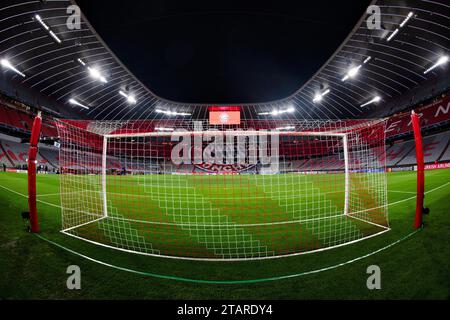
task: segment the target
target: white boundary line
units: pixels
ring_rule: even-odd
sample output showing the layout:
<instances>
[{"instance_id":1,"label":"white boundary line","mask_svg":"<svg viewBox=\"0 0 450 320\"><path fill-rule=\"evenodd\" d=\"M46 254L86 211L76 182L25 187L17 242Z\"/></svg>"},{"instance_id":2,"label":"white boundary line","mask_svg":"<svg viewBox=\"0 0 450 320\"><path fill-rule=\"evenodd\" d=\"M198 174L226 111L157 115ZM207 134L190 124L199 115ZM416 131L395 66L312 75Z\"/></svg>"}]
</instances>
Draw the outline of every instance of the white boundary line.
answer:
<instances>
[{"instance_id":1,"label":"white boundary line","mask_svg":"<svg viewBox=\"0 0 450 320\"><path fill-rule=\"evenodd\" d=\"M202 227L219 227L223 228L246 227L257 227L277 225L295 224L304 223L323 220L338 218L344 217L341 213L338 215L302 220L285 221L265 223L251 224L209 224L187 223L182 223L158 222L139 220L123 218L111 217L108 218L115 220L131 222L158 225L170 226L189 227L195 226Z\"/></svg>"},{"instance_id":2,"label":"white boundary line","mask_svg":"<svg viewBox=\"0 0 450 320\"><path fill-rule=\"evenodd\" d=\"M97 219L93 220L92 220L76 226L62 230L61 232L66 233L67 233L67 232L80 227L96 222L97 222L106 218L108 218L104 216Z\"/></svg>"},{"instance_id":3,"label":"white boundary line","mask_svg":"<svg viewBox=\"0 0 450 320\"><path fill-rule=\"evenodd\" d=\"M275 222L263 224L234 225L205 225L197 224L195 225L206 227L228 227L226 226L235 227L249 227L262 226L273 225L292 224L308 222L335 218L342 217L342 215L336 215L334 216L314 219L304 220L287 221L283 222ZM181 226L179 227L188 226L192 226L192 224L181 224L173 223L157 222L138 220L112 217L108 217L108 218L120 221L124 221L140 223L160 225L173 226ZM10 192L23 197L28 198L28 196L21 193L15 191L4 186L0 185L0 187ZM38 199L37 202L48 205L54 207L62 209L62 206L43 201ZM83 212L83 213L94 216L99 216L87 212ZM368 211L375 210L382 207L370 209L364 211ZM62 231L73 229L82 225L76 226ZM360 213L361 212L357 212L353 214Z\"/></svg>"},{"instance_id":4,"label":"white boundary line","mask_svg":"<svg viewBox=\"0 0 450 320\"><path fill-rule=\"evenodd\" d=\"M390 230L390 228L382 225L371 222L357 217L353 216L350 214L351 215L346 215L350 218L352 218L368 224L369 224L385 229Z\"/></svg>"},{"instance_id":5,"label":"white boundary line","mask_svg":"<svg viewBox=\"0 0 450 320\"><path fill-rule=\"evenodd\" d=\"M388 190L388 192L393 193L408 194L416 194L416 192L399 191L395 190Z\"/></svg>"},{"instance_id":6,"label":"white boundary line","mask_svg":"<svg viewBox=\"0 0 450 320\"><path fill-rule=\"evenodd\" d=\"M404 199L395 202L389 203L386 205L375 208L369 209L354 213L353 214L365 212L378 209L380 208L387 207L395 205L409 201L416 198L416 196L415 196ZM0 188L1 188L22 197L28 198L28 196L1 185L0 184ZM444 184L438 187L437 187L425 192L425 194L428 194L438 190L444 188L449 185L450 185L450 182L448 182ZM48 205L53 207L62 208L60 205L58 205L40 200L38 198L37 202Z\"/></svg>"}]
</instances>

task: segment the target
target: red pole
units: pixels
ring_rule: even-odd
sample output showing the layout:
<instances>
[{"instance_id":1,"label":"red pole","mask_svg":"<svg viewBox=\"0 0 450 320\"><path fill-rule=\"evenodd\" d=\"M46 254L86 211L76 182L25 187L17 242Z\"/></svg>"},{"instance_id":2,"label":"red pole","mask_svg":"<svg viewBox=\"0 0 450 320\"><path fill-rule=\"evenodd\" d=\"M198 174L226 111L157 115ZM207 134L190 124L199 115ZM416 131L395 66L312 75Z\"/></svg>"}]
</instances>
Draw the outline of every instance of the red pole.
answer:
<instances>
[{"instance_id":1,"label":"red pole","mask_svg":"<svg viewBox=\"0 0 450 320\"><path fill-rule=\"evenodd\" d=\"M29 152L28 157L28 201L30 214L30 218L31 232L35 233L39 232L39 227L37 211L36 194L36 173L37 161L38 145L40 136L42 121L41 114L40 111L34 121L31 135Z\"/></svg>"},{"instance_id":2,"label":"red pole","mask_svg":"<svg viewBox=\"0 0 450 320\"><path fill-rule=\"evenodd\" d=\"M417 164L417 185L416 208L416 213L414 225L414 228L417 229L421 228L423 224L422 222L424 203L424 184L425 180L424 173L424 159L423 144L421 130L420 122L420 118L413 110L411 116L414 133Z\"/></svg>"}]
</instances>

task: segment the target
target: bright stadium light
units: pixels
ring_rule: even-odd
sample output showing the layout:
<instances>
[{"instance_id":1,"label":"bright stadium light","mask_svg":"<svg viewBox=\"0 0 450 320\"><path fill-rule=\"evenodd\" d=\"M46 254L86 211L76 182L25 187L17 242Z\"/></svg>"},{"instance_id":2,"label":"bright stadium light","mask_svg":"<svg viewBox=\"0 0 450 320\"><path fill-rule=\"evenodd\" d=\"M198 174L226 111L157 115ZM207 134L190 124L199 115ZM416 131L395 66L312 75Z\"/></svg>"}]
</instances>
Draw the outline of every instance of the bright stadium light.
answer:
<instances>
[{"instance_id":1,"label":"bright stadium light","mask_svg":"<svg viewBox=\"0 0 450 320\"><path fill-rule=\"evenodd\" d=\"M391 33L387 39L387 42L389 42L399 33L400 29L404 27L407 23L413 16L414 14L413 12L409 12L408 14L402 22L399 27L400 28L397 28Z\"/></svg>"},{"instance_id":2,"label":"bright stadium light","mask_svg":"<svg viewBox=\"0 0 450 320\"><path fill-rule=\"evenodd\" d=\"M294 113L295 111L295 107L293 106L289 106L288 108L284 109L275 109L269 112L265 112L259 113L257 114L261 116L267 115L276 116L283 114L290 113Z\"/></svg>"},{"instance_id":3,"label":"bright stadium light","mask_svg":"<svg viewBox=\"0 0 450 320\"><path fill-rule=\"evenodd\" d=\"M77 60L82 66L86 66L86 63L82 60L79 58Z\"/></svg>"},{"instance_id":4,"label":"bright stadium light","mask_svg":"<svg viewBox=\"0 0 450 320\"><path fill-rule=\"evenodd\" d=\"M409 12L409 14L407 16L400 25L401 28L403 28L409 20L413 17L414 13L413 12Z\"/></svg>"},{"instance_id":5,"label":"bright stadium light","mask_svg":"<svg viewBox=\"0 0 450 320\"><path fill-rule=\"evenodd\" d=\"M351 78L355 77L358 73L360 68L362 67L360 66L357 67L349 69L348 76Z\"/></svg>"},{"instance_id":6,"label":"bright stadium light","mask_svg":"<svg viewBox=\"0 0 450 320\"><path fill-rule=\"evenodd\" d=\"M98 80L104 83L107 83L107 81L105 77L100 73L100 71L95 68L87 67L89 68L87 68L89 72L91 77L96 80Z\"/></svg>"},{"instance_id":7,"label":"bright stadium light","mask_svg":"<svg viewBox=\"0 0 450 320\"><path fill-rule=\"evenodd\" d=\"M388 43L390 41L398 34L399 30L400 29L396 29L387 39Z\"/></svg>"},{"instance_id":8,"label":"bright stadium light","mask_svg":"<svg viewBox=\"0 0 450 320\"><path fill-rule=\"evenodd\" d=\"M70 101L69 102L70 104L78 106L88 110L90 108L86 106L72 98L68 100Z\"/></svg>"},{"instance_id":9,"label":"bright stadium light","mask_svg":"<svg viewBox=\"0 0 450 320\"><path fill-rule=\"evenodd\" d=\"M288 104L287 107L288 108L284 111L287 113L294 113L296 109L295 108L293 104Z\"/></svg>"},{"instance_id":10,"label":"bright stadium light","mask_svg":"<svg viewBox=\"0 0 450 320\"><path fill-rule=\"evenodd\" d=\"M60 43L62 42L53 31L49 31L50 35L59 43Z\"/></svg>"},{"instance_id":11,"label":"bright stadium light","mask_svg":"<svg viewBox=\"0 0 450 320\"><path fill-rule=\"evenodd\" d=\"M121 91L119 91L119 94L126 98L129 104L135 104L137 103L136 98L132 95L126 94L125 92Z\"/></svg>"},{"instance_id":12,"label":"bright stadium light","mask_svg":"<svg viewBox=\"0 0 450 320\"><path fill-rule=\"evenodd\" d=\"M294 126L288 126L284 127L279 127L274 130L281 131L293 131L297 128Z\"/></svg>"},{"instance_id":13,"label":"bright stadium light","mask_svg":"<svg viewBox=\"0 0 450 320\"><path fill-rule=\"evenodd\" d=\"M360 66L350 68L347 73L342 80L344 82L348 80L349 79L353 78L358 74L360 69L361 69L362 65L358 65Z\"/></svg>"},{"instance_id":14,"label":"bright stadium light","mask_svg":"<svg viewBox=\"0 0 450 320\"><path fill-rule=\"evenodd\" d=\"M41 15L36 14L35 17L38 22L48 31L51 29L45 24L45 23L40 16Z\"/></svg>"},{"instance_id":15,"label":"bright stadium light","mask_svg":"<svg viewBox=\"0 0 450 320\"><path fill-rule=\"evenodd\" d=\"M25 78L26 76L12 65L9 61L10 60L5 59L1 59L0 62L1 66L5 68L15 72L16 73Z\"/></svg>"},{"instance_id":16,"label":"bright stadium light","mask_svg":"<svg viewBox=\"0 0 450 320\"><path fill-rule=\"evenodd\" d=\"M191 116L191 114L189 113L184 113L172 111L168 110L156 109L155 110L156 113L160 113L171 116Z\"/></svg>"},{"instance_id":17,"label":"bright stadium light","mask_svg":"<svg viewBox=\"0 0 450 320\"><path fill-rule=\"evenodd\" d=\"M157 131L168 132L172 132L176 129L172 128L160 127L155 127L156 132Z\"/></svg>"},{"instance_id":18,"label":"bright stadium light","mask_svg":"<svg viewBox=\"0 0 450 320\"><path fill-rule=\"evenodd\" d=\"M137 102L137 100L133 97L135 96L129 95L127 99L127 101L131 104L136 104Z\"/></svg>"},{"instance_id":19,"label":"bright stadium light","mask_svg":"<svg viewBox=\"0 0 450 320\"><path fill-rule=\"evenodd\" d=\"M368 57L367 57L363 63L366 64L373 58L370 56Z\"/></svg>"},{"instance_id":20,"label":"bright stadium light","mask_svg":"<svg viewBox=\"0 0 450 320\"><path fill-rule=\"evenodd\" d=\"M330 90L328 89L322 93L317 93L314 98L313 101L315 103L321 102L323 99L323 97L329 93L330 93Z\"/></svg>"},{"instance_id":21,"label":"bright stadium light","mask_svg":"<svg viewBox=\"0 0 450 320\"><path fill-rule=\"evenodd\" d=\"M40 16L41 15L36 14L35 17L35 18L44 28L44 29L48 31L50 35L58 44L62 43L61 39L52 31L48 25L44 22Z\"/></svg>"},{"instance_id":22,"label":"bright stadium light","mask_svg":"<svg viewBox=\"0 0 450 320\"><path fill-rule=\"evenodd\" d=\"M431 67L424 72L424 74L426 74L438 67L444 65L449 61L449 57L447 56L441 56L438 61Z\"/></svg>"},{"instance_id":23,"label":"bright stadium light","mask_svg":"<svg viewBox=\"0 0 450 320\"><path fill-rule=\"evenodd\" d=\"M377 96L373 98L373 99L362 105L360 106L363 107L364 107L374 103L377 103L381 101L381 97Z\"/></svg>"}]
</instances>

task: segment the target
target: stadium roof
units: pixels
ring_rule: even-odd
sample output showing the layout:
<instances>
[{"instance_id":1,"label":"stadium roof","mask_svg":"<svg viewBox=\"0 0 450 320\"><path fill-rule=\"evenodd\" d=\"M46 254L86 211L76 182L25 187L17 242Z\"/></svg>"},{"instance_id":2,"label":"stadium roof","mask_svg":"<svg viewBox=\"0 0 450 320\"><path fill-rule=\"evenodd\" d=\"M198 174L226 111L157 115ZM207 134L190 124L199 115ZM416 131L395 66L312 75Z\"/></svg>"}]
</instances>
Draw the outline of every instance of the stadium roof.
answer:
<instances>
[{"instance_id":1,"label":"stadium roof","mask_svg":"<svg viewBox=\"0 0 450 320\"><path fill-rule=\"evenodd\" d=\"M411 90L429 78L443 72L449 52L450 5L447 0L376 0L372 3L381 9L381 28L370 29L367 21L376 22L365 13L347 38L332 56L295 94L282 100L264 103L242 105L244 118L251 119L283 118L308 119L350 118L361 117L371 109ZM195 104L169 101L156 95L134 76L107 46L83 15L80 29L67 29L67 7L76 2L67 0L46 0L34 1L2 0L0 7L0 56L4 76L10 81L18 81L55 99L68 107L81 109L86 116L98 119L161 118L207 118L207 104Z\"/></svg>"}]
</instances>

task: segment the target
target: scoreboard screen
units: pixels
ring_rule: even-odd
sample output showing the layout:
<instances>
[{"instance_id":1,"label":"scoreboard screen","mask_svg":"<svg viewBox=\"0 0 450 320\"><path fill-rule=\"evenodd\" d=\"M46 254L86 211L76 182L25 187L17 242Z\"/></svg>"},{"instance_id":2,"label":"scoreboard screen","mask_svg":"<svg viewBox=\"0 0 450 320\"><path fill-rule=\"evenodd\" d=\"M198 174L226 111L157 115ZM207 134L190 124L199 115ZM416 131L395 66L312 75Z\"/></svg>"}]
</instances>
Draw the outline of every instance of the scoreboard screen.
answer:
<instances>
[{"instance_id":1,"label":"scoreboard screen","mask_svg":"<svg viewBox=\"0 0 450 320\"><path fill-rule=\"evenodd\" d=\"M241 125L241 108L237 106L231 106L221 107L213 106L209 108L209 121L211 125Z\"/></svg>"}]
</instances>

